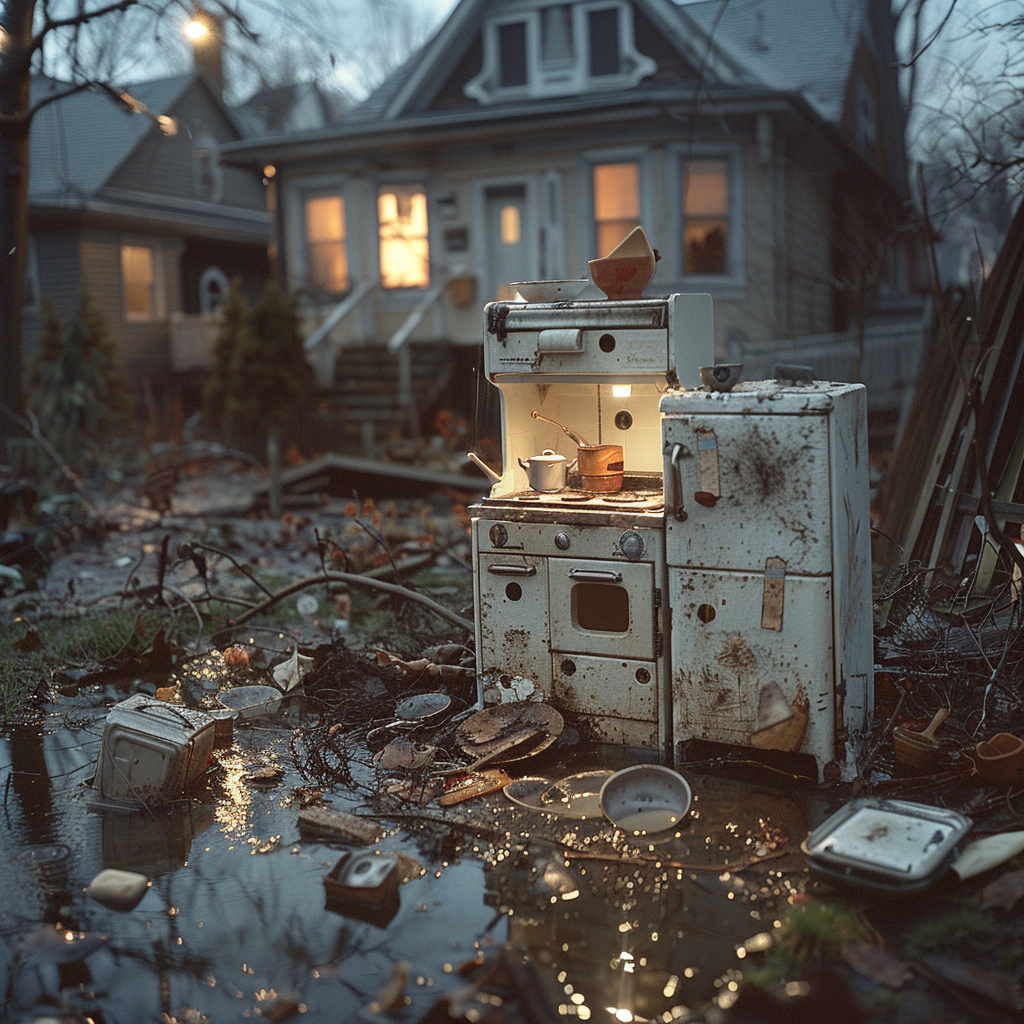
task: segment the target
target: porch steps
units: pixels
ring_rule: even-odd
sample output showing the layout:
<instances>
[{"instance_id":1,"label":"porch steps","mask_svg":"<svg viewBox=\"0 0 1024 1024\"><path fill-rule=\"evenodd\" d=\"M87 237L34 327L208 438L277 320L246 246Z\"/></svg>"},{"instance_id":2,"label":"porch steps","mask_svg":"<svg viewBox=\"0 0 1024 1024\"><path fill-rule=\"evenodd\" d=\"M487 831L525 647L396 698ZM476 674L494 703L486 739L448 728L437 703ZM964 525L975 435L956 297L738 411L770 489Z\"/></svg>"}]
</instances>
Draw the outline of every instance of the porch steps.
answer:
<instances>
[{"instance_id":1,"label":"porch steps","mask_svg":"<svg viewBox=\"0 0 1024 1024\"><path fill-rule=\"evenodd\" d=\"M415 431L408 412L401 403L399 355L388 353L384 345L369 345L345 348L338 356L334 383L331 388L322 390L317 394L317 408L312 418L316 429L322 429L324 450L346 451L374 457L377 446L396 433L405 438ZM414 415L419 418L428 415L449 380L453 368L452 350L447 342L410 342L411 375ZM418 419L418 426L429 427Z\"/></svg>"}]
</instances>

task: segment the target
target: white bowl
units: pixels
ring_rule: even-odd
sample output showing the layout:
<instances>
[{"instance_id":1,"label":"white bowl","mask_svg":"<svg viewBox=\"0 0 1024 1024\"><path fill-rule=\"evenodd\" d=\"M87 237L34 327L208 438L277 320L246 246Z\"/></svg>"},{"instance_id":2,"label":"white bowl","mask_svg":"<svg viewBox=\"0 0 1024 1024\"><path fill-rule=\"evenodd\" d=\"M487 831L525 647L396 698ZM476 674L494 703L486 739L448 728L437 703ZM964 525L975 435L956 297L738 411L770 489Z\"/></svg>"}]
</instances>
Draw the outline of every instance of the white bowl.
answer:
<instances>
[{"instance_id":1,"label":"white bowl","mask_svg":"<svg viewBox=\"0 0 1024 1024\"><path fill-rule=\"evenodd\" d=\"M509 286L516 290L525 301L533 303L567 301L575 299L585 288L590 282L584 278L573 280L562 280L519 282L514 282Z\"/></svg>"},{"instance_id":2,"label":"white bowl","mask_svg":"<svg viewBox=\"0 0 1024 1024\"><path fill-rule=\"evenodd\" d=\"M602 785L599 801L602 812L614 825L633 835L655 834L680 828L690 807L692 796L690 786L683 777L673 770L659 765L635 765L616 772Z\"/></svg>"}]
</instances>

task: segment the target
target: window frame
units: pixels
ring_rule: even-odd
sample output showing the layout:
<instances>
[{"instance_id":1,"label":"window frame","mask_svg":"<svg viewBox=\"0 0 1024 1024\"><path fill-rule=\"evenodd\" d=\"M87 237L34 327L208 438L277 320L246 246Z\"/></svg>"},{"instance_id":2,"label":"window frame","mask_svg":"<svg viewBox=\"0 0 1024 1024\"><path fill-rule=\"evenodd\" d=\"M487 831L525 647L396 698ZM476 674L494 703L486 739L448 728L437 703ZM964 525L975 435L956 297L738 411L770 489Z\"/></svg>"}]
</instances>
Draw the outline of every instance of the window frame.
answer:
<instances>
[{"instance_id":1,"label":"window frame","mask_svg":"<svg viewBox=\"0 0 1024 1024\"><path fill-rule=\"evenodd\" d=\"M353 285L351 254L349 244L351 229L349 211L349 203L344 189L327 185L323 187L304 185L299 196L299 220L301 236L301 287L314 303L322 300L337 301L351 292ZM310 200L335 198L340 200L344 230L341 242L345 258L346 287L338 292L314 287L312 273L314 262L311 255L312 251L307 222L307 210Z\"/></svg>"},{"instance_id":2,"label":"window frame","mask_svg":"<svg viewBox=\"0 0 1024 1024\"><path fill-rule=\"evenodd\" d=\"M163 275L164 261L161 247L151 240L139 239L131 237L121 237L118 246L118 271L121 289L122 313L124 322L137 324L158 322L166 319L164 284ZM128 281L125 274L125 250L129 248L148 250L150 254L150 262L151 276L148 289L148 310L144 313L133 313L129 310L128 289Z\"/></svg>"},{"instance_id":3,"label":"window frame","mask_svg":"<svg viewBox=\"0 0 1024 1024\"><path fill-rule=\"evenodd\" d=\"M741 146L708 144L672 147L673 161L672 174L674 178L672 213L670 220L671 236L675 241L670 251L673 262L672 270L676 278L683 283L687 290L704 290L720 297L741 297L746 287L746 205L744 159L744 151ZM726 268L723 274L685 274L685 258L684 243L685 217L683 209L685 176L684 167L688 161L722 160L727 164L727 209Z\"/></svg>"},{"instance_id":4,"label":"window frame","mask_svg":"<svg viewBox=\"0 0 1024 1024\"><path fill-rule=\"evenodd\" d=\"M638 214L640 226L653 223L651 153L647 148L633 146L587 151L581 155L581 170L582 180L580 190L582 206L580 213L581 222L586 224L585 244L589 259L607 255L597 251L597 228L594 185L594 168L599 165L629 163L636 163L638 167Z\"/></svg>"},{"instance_id":5,"label":"window frame","mask_svg":"<svg viewBox=\"0 0 1024 1024\"><path fill-rule=\"evenodd\" d=\"M642 79L656 70L656 62L636 49L632 5L626 0L584 0L571 4L573 55L572 61L544 61L542 49L543 11L547 8L567 5L565 0L534 0L518 4L487 20L483 27L484 59L482 71L464 87L465 94L483 104L578 94L598 88L616 89L636 87ZM603 10L615 10L617 14L620 70L615 74L591 75L589 13ZM498 35L500 27L515 23L525 24L525 53L527 80L525 85L502 86Z\"/></svg>"},{"instance_id":6,"label":"window frame","mask_svg":"<svg viewBox=\"0 0 1024 1024\"><path fill-rule=\"evenodd\" d=\"M432 199L433 191L429 177L425 175L405 175L398 177L381 177L373 180L372 205L374 213L373 246L374 264L376 279L385 295L390 296L421 296L436 283L436 271L434 255L438 250L438 242L434 236L436 217ZM419 186L425 197L427 222L425 237L427 244L427 283L423 285L410 285L388 286L384 284L381 274L381 245L379 208L378 204L381 190L388 187Z\"/></svg>"}]
</instances>

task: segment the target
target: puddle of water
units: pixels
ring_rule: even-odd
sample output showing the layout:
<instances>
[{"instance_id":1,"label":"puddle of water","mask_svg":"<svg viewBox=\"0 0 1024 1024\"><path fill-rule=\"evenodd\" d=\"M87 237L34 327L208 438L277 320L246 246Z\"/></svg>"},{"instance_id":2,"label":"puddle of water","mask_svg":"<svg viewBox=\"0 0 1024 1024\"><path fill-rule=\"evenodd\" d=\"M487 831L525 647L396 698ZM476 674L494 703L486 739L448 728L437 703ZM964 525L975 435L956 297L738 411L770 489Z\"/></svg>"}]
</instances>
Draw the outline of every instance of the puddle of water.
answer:
<instances>
[{"instance_id":1,"label":"puddle of water","mask_svg":"<svg viewBox=\"0 0 1024 1024\"><path fill-rule=\"evenodd\" d=\"M419 859L426 872L400 887L398 909L390 921L374 923L350 908L344 915L328 908L323 879L343 850L302 840L297 828L298 801L290 787L303 783L293 768L287 729L268 721L237 729L233 747L216 753L221 769L207 797L165 810L91 811L85 786L99 749L105 707L87 694L47 717L43 729L23 727L0 739L0 782L5 788L0 855L10 868L0 875L5 924L0 931L0 981L9 1010L25 1014L38 1006L59 1005L110 1023L149 1020L246 1020L293 996L313 1019L352 1020L371 1002L399 960L412 964L407 1006L396 1019L413 1021L424 1015L440 994L465 985L457 967L489 945L509 940L529 948L551 1002L576 1019L672 1020L740 982L738 944L770 927L803 871L789 879L766 863L742 876L726 870L691 870L694 863L709 866L768 851L775 840L788 836L794 848L812 824L804 797L761 791L725 779L688 776L696 799L682 829L655 843L638 837L626 865L605 859L608 847L597 839L623 836L603 821L560 819L511 807L501 795L465 806L497 829L497 837L437 841L391 828L379 845ZM107 936L85 959L70 963L42 963L25 953L24 936L57 924L64 930ZM101 868L136 870L155 880L135 909L118 913L86 897L84 889ZM253 764L283 768L283 781L253 782ZM353 794L336 792L333 807L355 809ZM46 845L64 843L63 856L47 861ZM568 861L559 840L579 849ZM565 774L596 765L565 766Z\"/></svg>"}]
</instances>

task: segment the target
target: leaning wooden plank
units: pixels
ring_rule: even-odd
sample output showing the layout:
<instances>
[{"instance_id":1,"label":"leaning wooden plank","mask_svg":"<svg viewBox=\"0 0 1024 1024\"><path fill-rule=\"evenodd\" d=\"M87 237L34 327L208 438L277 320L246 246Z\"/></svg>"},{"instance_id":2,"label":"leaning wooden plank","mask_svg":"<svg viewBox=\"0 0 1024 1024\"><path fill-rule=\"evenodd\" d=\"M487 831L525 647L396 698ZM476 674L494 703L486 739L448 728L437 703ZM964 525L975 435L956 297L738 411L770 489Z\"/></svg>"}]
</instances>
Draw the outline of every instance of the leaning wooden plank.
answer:
<instances>
[{"instance_id":1,"label":"leaning wooden plank","mask_svg":"<svg viewBox=\"0 0 1024 1024\"><path fill-rule=\"evenodd\" d=\"M876 560L886 576L902 561L909 561L930 505L938 478L966 400L964 381L959 365L969 341L970 332L962 329L973 304L963 302L950 315L962 330L949 332L948 338L934 345L914 395L907 419L907 424L893 458L892 467L879 496L880 517L877 524L879 533L893 542Z\"/></svg>"}]
</instances>

